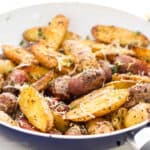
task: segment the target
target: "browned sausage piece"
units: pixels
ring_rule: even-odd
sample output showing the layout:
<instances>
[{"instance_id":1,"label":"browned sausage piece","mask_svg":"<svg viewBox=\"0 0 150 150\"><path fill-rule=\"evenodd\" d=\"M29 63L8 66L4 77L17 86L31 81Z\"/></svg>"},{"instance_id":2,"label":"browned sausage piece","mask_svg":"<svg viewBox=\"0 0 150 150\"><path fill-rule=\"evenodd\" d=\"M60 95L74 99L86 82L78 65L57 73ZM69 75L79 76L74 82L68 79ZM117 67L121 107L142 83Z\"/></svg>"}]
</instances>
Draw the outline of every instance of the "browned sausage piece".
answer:
<instances>
[{"instance_id":1,"label":"browned sausage piece","mask_svg":"<svg viewBox=\"0 0 150 150\"><path fill-rule=\"evenodd\" d=\"M101 60L100 59L99 63L101 67L104 71L106 79L106 83L107 82L111 81L112 77L112 71L110 67L110 65L107 61Z\"/></svg>"},{"instance_id":2,"label":"browned sausage piece","mask_svg":"<svg viewBox=\"0 0 150 150\"><path fill-rule=\"evenodd\" d=\"M38 131L32 124L31 125L25 116L24 116L22 112L18 111L17 111L16 115L16 119L15 120L19 125L20 127L26 129L34 131Z\"/></svg>"},{"instance_id":3,"label":"browned sausage piece","mask_svg":"<svg viewBox=\"0 0 150 150\"><path fill-rule=\"evenodd\" d=\"M139 84L132 86L129 90L130 94L129 99L125 104L126 105L124 106L128 108L133 106L137 104L138 104L138 103L143 101L148 102L150 103L150 83L147 83L143 84Z\"/></svg>"},{"instance_id":4,"label":"browned sausage piece","mask_svg":"<svg viewBox=\"0 0 150 150\"><path fill-rule=\"evenodd\" d=\"M84 125L72 124L74 125L71 125L69 129L65 132L65 135L86 135L87 134L87 130Z\"/></svg>"},{"instance_id":5,"label":"browned sausage piece","mask_svg":"<svg viewBox=\"0 0 150 150\"><path fill-rule=\"evenodd\" d=\"M11 73L10 74L8 77L8 81L9 79L10 83L16 84L20 84L20 85L27 81L28 81L28 76L26 72L22 70L15 70Z\"/></svg>"},{"instance_id":6,"label":"browned sausage piece","mask_svg":"<svg viewBox=\"0 0 150 150\"><path fill-rule=\"evenodd\" d=\"M7 92L8 93L4 93L0 94L0 110L5 112L9 114L13 113L16 109L17 105L17 97L12 94Z\"/></svg>"},{"instance_id":7,"label":"browned sausage piece","mask_svg":"<svg viewBox=\"0 0 150 150\"><path fill-rule=\"evenodd\" d=\"M72 77L69 81L68 87L69 91L69 93L73 96L80 96L85 94L93 90L103 86L103 85L105 81L105 74L103 70L101 69L89 69L87 70L86 70Z\"/></svg>"},{"instance_id":8,"label":"browned sausage piece","mask_svg":"<svg viewBox=\"0 0 150 150\"><path fill-rule=\"evenodd\" d=\"M68 83L71 77L69 76L64 76L62 77L58 77L58 78L53 81L55 82L53 82L51 87L52 93L55 97L58 97L62 100L70 99L70 95L68 89Z\"/></svg>"},{"instance_id":9,"label":"browned sausage piece","mask_svg":"<svg viewBox=\"0 0 150 150\"><path fill-rule=\"evenodd\" d=\"M132 57L130 56L122 55L117 57L116 58L115 63L118 67L118 72L121 73L125 73L130 72L134 74L147 75L148 75L148 69L149 71L147 63L144 62L138 59Z\"/></svg>"}]
</instances>

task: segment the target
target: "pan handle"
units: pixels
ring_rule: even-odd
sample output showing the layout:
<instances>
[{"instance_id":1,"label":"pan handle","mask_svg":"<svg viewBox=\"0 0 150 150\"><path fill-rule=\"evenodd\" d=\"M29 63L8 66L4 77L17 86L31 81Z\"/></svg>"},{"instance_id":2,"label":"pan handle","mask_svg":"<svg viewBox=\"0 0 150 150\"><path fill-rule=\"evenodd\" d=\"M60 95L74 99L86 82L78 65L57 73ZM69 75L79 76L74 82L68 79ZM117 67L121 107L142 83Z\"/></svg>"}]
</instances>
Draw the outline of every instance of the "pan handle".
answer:
<instances>
[{"instance_id":1,"label":"pan handle","mask_svg":"<svg viewBox=\"0 0 150 150\"><path fill-rule=\"evenodd\" d=\"M129 135L127 139L127 141L131 146L131 148L132 146L134 150L150 150L150 124L148 124L148 126L143 128L135 133L129 133Z\"/></svg>"}]
</instances>

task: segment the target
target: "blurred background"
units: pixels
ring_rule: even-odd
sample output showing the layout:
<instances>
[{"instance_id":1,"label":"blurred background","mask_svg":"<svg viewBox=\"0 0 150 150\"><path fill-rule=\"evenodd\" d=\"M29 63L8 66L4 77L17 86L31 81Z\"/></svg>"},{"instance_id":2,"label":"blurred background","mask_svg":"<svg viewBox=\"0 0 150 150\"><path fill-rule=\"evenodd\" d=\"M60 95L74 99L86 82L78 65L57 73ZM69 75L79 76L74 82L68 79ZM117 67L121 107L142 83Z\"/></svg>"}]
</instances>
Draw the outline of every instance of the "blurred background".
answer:
<instances>
[{"instance_id":1,"label":"blurred background","mask_svg":"<svg viewBox=\"0 0 150 150\"><path fill-rule=\"evenodd\" d=\"M139 16L145 19L149 18L150 16L150 1L148 0L0 0L0 13L6 12L13 9L20 7L22 7L37 4L51 2L60 2L65 1L70 2L74 1L79 2L90 3L94 3L106 6L115 8L129 12L137 16Z\"/></svg>"}]
</instances>

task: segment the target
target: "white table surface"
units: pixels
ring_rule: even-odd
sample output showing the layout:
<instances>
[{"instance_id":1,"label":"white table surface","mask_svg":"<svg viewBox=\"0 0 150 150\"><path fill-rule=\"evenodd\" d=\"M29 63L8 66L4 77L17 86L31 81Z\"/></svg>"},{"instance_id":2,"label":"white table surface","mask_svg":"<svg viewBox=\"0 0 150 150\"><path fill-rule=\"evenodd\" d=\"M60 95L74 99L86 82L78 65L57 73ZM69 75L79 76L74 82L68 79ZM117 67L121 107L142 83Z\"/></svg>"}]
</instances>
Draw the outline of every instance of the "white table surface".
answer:
<instances>
[{"instance_id":1,"label":"white table surface","mask_svg":"<svg viewBox=\"0 0 150 150\"><path fill-rule=\"evenodd\" d=\"M148 0L127 0L121 1L123 0L74 0L75 1L83 2L94 3L98 4L115 8L129 12L131 12L130 13L143 18L144 19L148 19L146 18L150 16L150 9L149 11L150 5L150 1ZM31 5L36 4L51 2L53 1L49 0L0 0L0 14L17 8ZM4 137L5 136L0 135L0 144L1 142L0 150L27 150L26 146L19 145L18 143L11 141L10 141ZM132 150L134 149L130 147L128 143L124 144L124 145L114 149L112 150ZM61 0L55 0L55 2L61 2L63 1ZM66 1L71 2L72 0L62 0L64 1Z\"/></svg>"}]
</instances>

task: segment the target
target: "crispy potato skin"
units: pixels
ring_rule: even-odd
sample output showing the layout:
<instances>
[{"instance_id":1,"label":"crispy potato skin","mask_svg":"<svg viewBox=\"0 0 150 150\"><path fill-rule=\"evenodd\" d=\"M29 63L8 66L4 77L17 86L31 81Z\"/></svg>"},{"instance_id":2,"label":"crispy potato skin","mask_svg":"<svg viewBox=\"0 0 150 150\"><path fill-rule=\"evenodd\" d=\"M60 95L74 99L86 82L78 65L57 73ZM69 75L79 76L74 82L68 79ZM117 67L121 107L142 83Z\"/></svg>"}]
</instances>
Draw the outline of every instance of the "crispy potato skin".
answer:
<instances>
[{"instance_id":1,"label":"crispy potato skin","mask_svg":"<svg viewBox=\"0 0 150 150\"><path fill-rule=\"evenodd\" d=\"M7 74L13 70L15 66L15 64L10 60L4 59L6 60L0 59L0 74Z\"/></svg>"},{"instance_id":2,"label":"crispy potato skin","mask_svg":"<svg viewBox=\"0 0 150 150\"><path fill-rule=\"evenodd\" d=\"M124 124L126 128L140 123L149 119L150 117L150 110L149 112L150 108L150 104L148 103L140 103L138 104L133 107L128 110L130 111L128 111L124 121Z\"/></svg>"},{"instance_id":3,"label":"crispy potato skin","mask_svg":"<svg viewBox=\"0 0 150 150\"><path fill-rule=\"evenodd\" d=\"M22 90L20 95L19 96L19 104L20 108L23 113L27 118L30 123L38 129L43 132L47 132L51 130L54 124L53 116L51 111L47 103L43 97L33 88L28 86L24 86Z\"/></svg>"},{"instance_id":4,"label":"crispy potato skin","mask_svg":"<svg viewBox=\"0 0 150 150\"><path fill-rule=\"evenodd\" d=\"M137 32L130 31L126 29L118 27L113 26L101 25L97 25L92 28L92 34L97 41L106 43L110 44L108 43L112 43L116 41L117 41L122 45L132 45L145 47L149 45L150 41L148 39L145 35L136 33Z\"/></svg>"},{"instance_id":5,"label":"crispy potato skin","mask_svg":"<svg viewBox=\"0 0 150 150\"><path fill-rule=\"evenodd\" d=\"M26 50L22 48L18 48L11 46L7 45L3 45L2 49L4 54L5 54L6 57L12 61L17 64L23 63L24 64L28 64L32 63L34 64L38 64L38 62L36 58L33 56L35 55L33 55Z\"/></svg>"},{"instance_id":6,"label":"crispy potato skin","mask_svg":"<svg viewBox=\"0 0 150 150\"><path fill-rule=\"evenodd\" d=\"M112 80L115 81L125 80L129 80L134 82L134 80L137 84L138 82L141 83L150 83L150 77L146 76L136 75L130 74L132 75L128 74L118 74L116 73L112 75Z\"/></svg>"},{"instance_id":7,"label":"crispy potato skin","mask_svg":"<svg viewBox=\"0 0 150 150\"><path fill-rule=\"evenodd\" d=\"M63 40L65 36L66 35L67 37L65 38L68 38L68 36L71 37L71 33L66 34L67 31L69 21L68 20L66 17L60 14L61 15L58 15L53 18L52 19L50 25L45 27L34 27L25 31L23 34L23 37L28 41L35 41L44 40L47 45L54 50L58 50L59 47Z\"/></svg>"},{"instance_id":8,"label":"crispy potato skin","mask_svg":"<svg viewBox=\"0 0 150 150\"><path fill-rule=\"evenodd\" d=\"M113 127L117 130L119 130L125 128L124 123L124 121L128 111L126 108L122 107L120 108L111 114L111 120Z\"/></svg>"},{"instance_id":9,"label":"crispy potato skin","mask_svg":"<svg viewBox=\"0 0 150 150\"><path fill-rule=\"evenodd\" d=\"M106 95L105 91L105 87L104 90L101 94L101 89L94 91L74 101L74 104L77 100L79 103L76 103L66 114L66 119L77 122L85 122L94 118L97 117L103 116L117 109L125 103L128 97L129 93L127 89L111 89Z\"/></svg>"},{"instance_id":10,"label":"crispy potato skin","mask_svg":"<svg viewBox=\"0 0 150 150\"><path fill-rule=\"evenodd\" d=\"M89 134L99 134L106 133L110 133L114 131L114 129L111 123L111 122L108 121L101 118L97 118L92 120L91 120L88 122L87 122L86 126Z\"/></svg>"},{"instance_id":11,"label":"crispy potato skin","mask_svg":"<svg viewBox=\"0 0 150 150\"><path fill-rule=\"evenodd\" d=\"M121 80L117 81L112 81L106 84L105 86L107 87L112 86L116 89L124 89L125 87L125 89L128 88L129 88L136 84L138 82L136 82L132 80Z\"/></svg>"},{"instance_id":12,"label":"crispy potato skin","mask_svg":"<svg viewBox=\"0 0 150 150\"><path fill-rule=\"evenodd\" d=\"M114 62L118 67L118 72L121 73L125 73L129 72L135 74L147 75L149 71L149 69L147 63L145 63L145 62L135 58L129 56L123 55L121 56L117 56L115 62Z\"/></svg>"}]
</instances>

